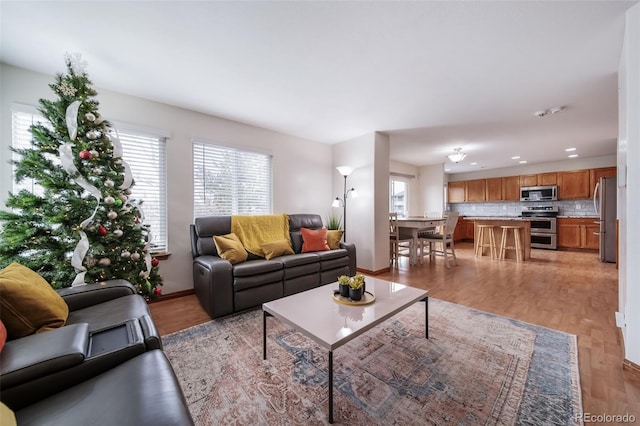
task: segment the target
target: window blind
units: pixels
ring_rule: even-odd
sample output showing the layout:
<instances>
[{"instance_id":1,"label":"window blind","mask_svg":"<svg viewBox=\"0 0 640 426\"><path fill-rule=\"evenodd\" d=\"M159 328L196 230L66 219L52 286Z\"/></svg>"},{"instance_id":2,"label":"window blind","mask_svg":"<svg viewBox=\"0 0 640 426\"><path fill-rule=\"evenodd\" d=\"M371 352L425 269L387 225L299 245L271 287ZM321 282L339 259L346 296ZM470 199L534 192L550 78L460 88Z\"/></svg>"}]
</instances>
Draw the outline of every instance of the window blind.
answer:
<instances>
[{"instance_id":1,"label":"window blind","mask_svg":"<svg viewBox=\"0 0 640 426\"><path fill-rule=\"evenodd\" d=\"M194 217L213 215L225 215L240 214L247 215L268 214L272 213L272 156L267 154L247 151L194 140L193 148Z\"/></svg>"}]
</instances>

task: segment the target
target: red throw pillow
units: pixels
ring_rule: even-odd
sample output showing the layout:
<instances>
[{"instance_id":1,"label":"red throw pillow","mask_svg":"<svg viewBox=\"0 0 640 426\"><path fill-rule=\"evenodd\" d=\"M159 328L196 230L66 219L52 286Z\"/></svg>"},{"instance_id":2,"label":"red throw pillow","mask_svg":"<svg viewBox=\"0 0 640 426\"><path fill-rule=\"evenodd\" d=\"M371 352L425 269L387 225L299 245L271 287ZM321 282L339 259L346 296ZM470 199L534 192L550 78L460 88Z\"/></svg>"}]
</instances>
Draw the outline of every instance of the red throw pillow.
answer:
<instances>
[{"instance_id":1,"label":"red throw pillow","mask_svg":"<svg viewBox=\"0 0 640 426\"><path fill-rule=\"evenodd\" d=\"M0 352L1 352L3 348L6 341L7 335L7 330L1 320L0 322Z\"/></svg>"},{"instance_id":2,"label":"red throw pillow","mask_svg":"<svg viewBox=\"0 0 640 426\"><path fill-rule=\"evenodd\" d=\"M303 240L303 244L301 252L326 251L330 249L327 243L327 229L323 228L318 230L313 230L305 228L300 228Z\"/></svg>"}]
</instances>

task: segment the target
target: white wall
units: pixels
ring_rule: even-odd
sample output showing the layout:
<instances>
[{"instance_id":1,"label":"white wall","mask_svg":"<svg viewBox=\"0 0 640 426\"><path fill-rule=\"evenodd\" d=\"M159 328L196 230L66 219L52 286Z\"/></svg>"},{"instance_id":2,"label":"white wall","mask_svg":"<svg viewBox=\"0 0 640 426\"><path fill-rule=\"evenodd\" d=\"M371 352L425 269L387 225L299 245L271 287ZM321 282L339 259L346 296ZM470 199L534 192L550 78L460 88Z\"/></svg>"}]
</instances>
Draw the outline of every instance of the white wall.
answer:
<instances>
[{"instance_id":1,"label":"white wall","mask_svg":"<svg viewBox=\"0 0 640 426\"><path fill-rule=\"evenodd\" d=\"M640 365L640 291L640 240L640 214L640 143L640 3L628 10L626 16L625 36L619 71L619 112L618 173L626 176L623 187L618 190L618 215L620 228L619 277L619 309L624 315L626 325L623 329L625 349L625 359Z\"/></svg>"},{"instance_id":2,"label":"white wall","mask_svg":"<svg viewBox=\"0 0 640 426\"><path fill-rule=\"evenodd\" d=\"M101 114L111 121L124 122L165 131L170 135L167 144L167 179L169 259L160 263L160 272L164 280L163 294L192 289L192 262L188 229L193 220L191 139L194 135L217 141L225 145L269 152L273 155L273 209L274 213L317 213L324 217L329 211L333 195L332 181L337 173L332 167L332 146L291 136L123 94L95 88L98 92ZM56 99L48 84L55 82L53 77L2 64L0 68L0 136L0 199L3 207L12 184L11 167L7 164L11 156L8 148L11 143L11 104L15 102L36 106L40 98Z\"/></svg>"}]
</instances>

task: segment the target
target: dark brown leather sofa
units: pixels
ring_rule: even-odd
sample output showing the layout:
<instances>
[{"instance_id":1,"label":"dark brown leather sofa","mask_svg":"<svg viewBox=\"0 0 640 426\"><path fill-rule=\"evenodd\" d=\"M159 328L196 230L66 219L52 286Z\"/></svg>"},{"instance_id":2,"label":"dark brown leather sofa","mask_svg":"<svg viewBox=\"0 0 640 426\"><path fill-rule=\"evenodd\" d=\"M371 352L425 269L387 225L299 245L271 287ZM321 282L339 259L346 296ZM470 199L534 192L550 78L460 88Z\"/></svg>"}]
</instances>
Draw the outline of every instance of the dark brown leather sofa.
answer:
<instances>
[{"instance_id":1,"label":"dark brown leather sofa","mask_svg":"<svg viewBox=\"0 0 640 426\"><path fill-rule=\"evenodd\" d=\"M71 424L148 425L173 424L193 424L183 394L169 361L162 351L162 342L153 322L146 302L126 280L114 280L106 282L57 290L69 307L69 315L63 327L7 341L0 357L0 397L3 403L14 411L19 425Z\"/></svg>"},{"instance_id":2,"label":"dark brown leather sofa","mask_svg":"<svg viewBox=\"0 0 640 426\"><path fill-rule=\"evenodd\" d=\"M319 229L323 227L322 218L315 214L292 214L288 217L291 243L295 254L278 257L268 260L250 255L248 260L234 265L219 257L213 239L213 235L225 235L231 233L231 216L213 216L196 218L190 228L193 263L193 279L195 292L202 306L212 319L260 305L265 302L323 285L335 282L340 275L356 275L356 245L340 243L340 249L325 251L301 253L303 243L300 228Z\"/></svg>"}]
</instances>

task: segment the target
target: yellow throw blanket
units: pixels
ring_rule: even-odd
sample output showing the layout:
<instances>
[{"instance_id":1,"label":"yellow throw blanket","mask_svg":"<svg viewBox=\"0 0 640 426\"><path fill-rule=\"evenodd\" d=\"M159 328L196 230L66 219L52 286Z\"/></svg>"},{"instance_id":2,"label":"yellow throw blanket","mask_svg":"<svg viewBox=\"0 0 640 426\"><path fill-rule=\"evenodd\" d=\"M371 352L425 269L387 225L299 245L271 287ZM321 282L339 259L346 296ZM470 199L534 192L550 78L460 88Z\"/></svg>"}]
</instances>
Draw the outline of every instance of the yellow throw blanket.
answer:
<instances>
[{"instance_id":1,"label":"yellow throw blanket","mask_svg":"<svg viewBox=\"0 0 640 426\"><path fill-rule=\"evenodd\" d=\"M260 246L265 243L271 242L284 239L290 241L288 216L284 214L278 215L245 215L235 215L231 217L231 232L235 233L247 251L253 254L262 257L266 257Z\"/></svg>"}]
</instances>

